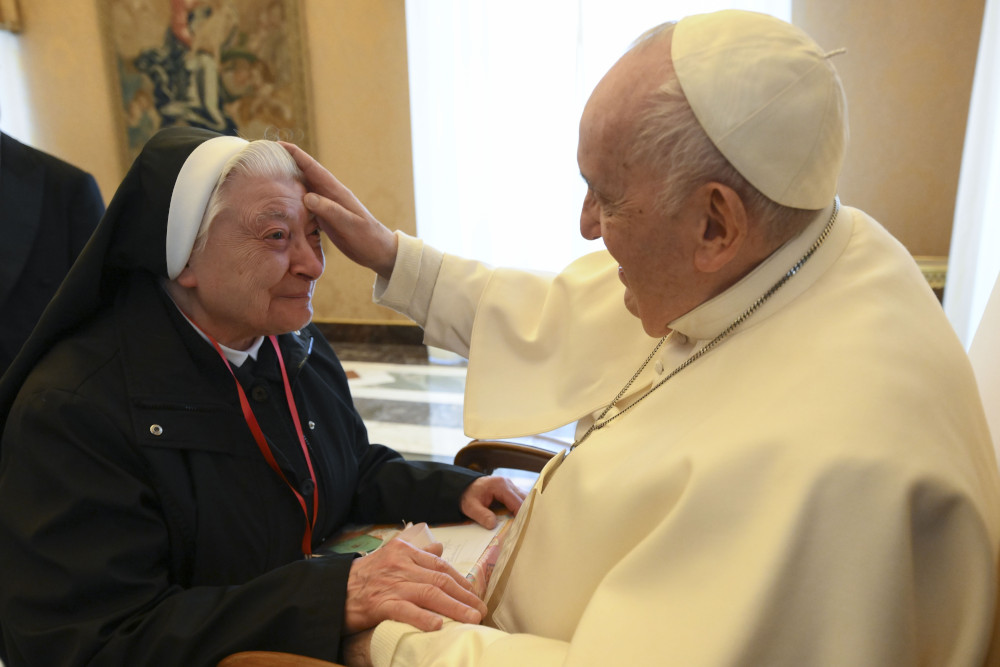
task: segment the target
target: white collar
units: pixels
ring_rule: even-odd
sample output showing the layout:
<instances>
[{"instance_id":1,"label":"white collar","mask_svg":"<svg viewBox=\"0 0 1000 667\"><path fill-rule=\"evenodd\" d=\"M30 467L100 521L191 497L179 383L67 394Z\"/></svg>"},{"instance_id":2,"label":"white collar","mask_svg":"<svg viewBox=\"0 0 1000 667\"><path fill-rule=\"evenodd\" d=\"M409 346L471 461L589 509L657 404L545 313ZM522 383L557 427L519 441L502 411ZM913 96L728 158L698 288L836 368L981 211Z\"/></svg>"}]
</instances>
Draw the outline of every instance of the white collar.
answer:
<instances>
[{"instance_id":1,"label":"white collar","mask_svg":"<svg viewBox=\"0 0 1000 667\"><path fill-rule=\"evenodd\" d=\"M256 338L249 348L245 350L239 350L231 348L220 343L218 343L220 349L230 364L236 367L241 367L246 361L248 357L256 362L259 350L264 340L263 336ZM212 342L204 332L182 311L178 309L195 331L202 339L211 344Z\"/></svg>"},{"instance_id":2,"label":"white collar","mask_svg":"<svg viewBox=\"0 0 1000 667\"><path fill-rule=\"evenodd\" d=\"M219 347L230 364L237 367L241 367L246 361L248 357L256 362L259 350L264 340L264 336L260 336L245 350L237 350L218 343ZM173 299L169 291L164 284L164 291L180 313L202 339L211 344L213 343L202 330L177 304Z\"/></svg>"},{"instance_id":3,"label":"white collar","mask_svg":"<svg viewBox=\"0 0 1000 667\"><path fill-rule=\"evenodd\" d=\"M246 350L237 350L218 343L220 348L230 364L237 367L241 367L246 361L248 357L256 362L259 350L264 340L263 336L255 339L251 346ZM195 326L195 330L208 342L207 337L199 328Z\"/></svg>"}]
</instances>

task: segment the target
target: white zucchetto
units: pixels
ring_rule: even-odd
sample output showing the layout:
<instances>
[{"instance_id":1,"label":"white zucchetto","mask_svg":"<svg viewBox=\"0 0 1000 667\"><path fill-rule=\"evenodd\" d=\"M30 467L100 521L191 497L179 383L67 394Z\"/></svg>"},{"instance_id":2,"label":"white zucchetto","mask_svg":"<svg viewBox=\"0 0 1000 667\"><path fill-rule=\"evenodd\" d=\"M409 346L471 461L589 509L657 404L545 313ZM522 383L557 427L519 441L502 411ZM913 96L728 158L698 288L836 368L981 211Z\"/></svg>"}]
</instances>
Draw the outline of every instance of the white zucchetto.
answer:
<instances>
[{"instance_id":1,"label":"white zucchetto","mask_svg":"<svg viewBox=\"0 0 1000 667\"><path fill-rule=\"evenodd\" d=\"M777 203L800 209L821 209L833 201L847 143L846 103L840 79L829 59L834 53L825 53L800 29L769 15L737 10L689 16L679 21L674 29L671 50L674 67L681 87L700 124L723 155L756 188Z\"/></svg>"}]
</instances>

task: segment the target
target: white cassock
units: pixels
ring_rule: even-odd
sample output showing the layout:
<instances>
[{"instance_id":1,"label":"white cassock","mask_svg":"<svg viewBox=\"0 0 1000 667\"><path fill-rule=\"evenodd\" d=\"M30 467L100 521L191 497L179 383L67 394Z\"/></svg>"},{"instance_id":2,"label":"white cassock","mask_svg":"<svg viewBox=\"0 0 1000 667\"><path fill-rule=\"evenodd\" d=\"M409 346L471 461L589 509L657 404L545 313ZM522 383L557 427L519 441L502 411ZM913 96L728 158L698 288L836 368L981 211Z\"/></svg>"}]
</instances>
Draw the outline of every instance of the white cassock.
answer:
<instances>
[{"instance_id":1,"label":"white cassock","mask_svg":"<svg viewBox=\"0 0 1000 667\"><path fill-rule=\"evenodd\" d=\"M375 665L795 665L983 665L994 637L1000 519L1000 480L977 388L966 355L911 256L877 223L858 209L843 208L826 238L797 273L730 335L550 467L533 490L491 582L491 627L452 623L430 634L393 621L380 624L372 641ZM403 236L392 281L376 283L376 297L424 325L427 343L470 356L464 423L470 437L508 437L543 432L581 418L584 427L609 403L657 344L625 309L615 261L604 251L582 258L556 277L488 267L441 253ZM739 283L670 324L673 332L620 402L626 407L721 333L805 255L827 224L832 207Z\"/></svg>"}]
</instances>

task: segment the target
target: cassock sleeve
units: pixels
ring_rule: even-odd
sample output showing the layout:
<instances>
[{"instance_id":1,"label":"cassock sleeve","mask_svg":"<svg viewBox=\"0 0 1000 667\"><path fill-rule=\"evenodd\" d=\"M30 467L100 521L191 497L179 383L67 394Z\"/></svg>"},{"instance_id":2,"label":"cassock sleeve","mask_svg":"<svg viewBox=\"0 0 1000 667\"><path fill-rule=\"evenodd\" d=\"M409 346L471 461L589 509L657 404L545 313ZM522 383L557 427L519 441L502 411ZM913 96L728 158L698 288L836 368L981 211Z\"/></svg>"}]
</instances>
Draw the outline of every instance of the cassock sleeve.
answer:
<instances>
[{"instance_id":1,"label":"cassock sleeve","mask_svg":"<svg viewBox=\"0 0 1000 667\"><path fill-rule=\"evenodd\" d=\"M549 526L530 534L513 567L522 567L518 603L530 607L534 588L552 567L573 568L571 562L550 563L544 544L579 538L581 560L600 550L610 563L591 592L566 591L566 596L584 600L567 606L578 617L565 641L544 637L543 620L527 628L539 634L507 633L494 628L449 624L439 632L421 633L401 623L381 623L372 640L372 656L377 666L460 665L570 665L627 664L728 665L982 664L991 630L997 577L993 531L977 503L996 496L975 488L976 475L959 475L942 454L940 470L905 463L890 446L883 456L878 434L859 433L872 447L842 447L839 438L855 437L855 429L818 428L809 422L808 416L781 414L782 420L805 419L800 444L774 441L769 430L739 435L739 456L726 446L696 448L646 489L660 502L635 506L644 496L625 492L603 495L596 510L605 513L604 531L589 536L587 518L572 521L579 506L571 492L546 498ZM615 267L599 256L584 258L554 280L490 270L471 287L461 281L484 270L444 256L425 320L427 332L455 330L472 350L466 408L492 393L507 391L481 412L528 428L516 406L548 402L558 414L581 416L590 409L585 376L618 365L630 373L638 364L612 358L600 348L610 340L647 355L651 345L623 344L634 332L620 324L611 296L620 303L621 288L610 281ZM878 404L871 418L819 408L829 423L880 424ZM585 313L598 319L579 327L583 302L606 304ZM661 435L653 426L636 432L654 444ZM658 473L661 457L649 457L646 470ZM508 391L515 377L524 381L524 392ZM580 474L579 495L592 490ZM548 395L530 394L535 386L549 387ZM631 539L615 540L617 531L635 533ZM607 375L603 385L622 386ZM483 421L484 436L496 425ZM930 446L946 452L945 441ZM492 383L499 372L509 379Z\"/></svg>"},{"instance_id":2,"label":"cassock sleeve","mask_svg":"<svg viewBox=\"0 0 1000 667\"><path fill-rule=\"evenodd\" d=\"M452 621L446 622L441 630L433 633L424 633L412 626L394 621L386 621L379 625L372 639L371 654L374 667L435 665L450 666L494 665L498 667L513 665L560 665L564 663L569 643L528 634L509 634L493 628L463 624Z\"/></svg>"},{"instance_id":3,"label":"cassock sleeve","mask_svg":"<svg viewBox=\"0 0 1000 667\"><path fill-rule=\"evenodd\" d=\"M651 530L644 538L617 554L611 567L585 601L569 641L450 622L440 631L427 633L390 621L378 625L371 647L375 667L543 665L673 664L694 667L741 664L765 665L863 665L982 664L991 632L996 572L987 526L967 491L945 479L919 478L889 462L846 460L798 473L787 457L771 455L764 444L727 462L702 461L677 479L663 479L663 486L677 493L677 502L668 512L650 506ZM598 550L614 543L614 535L594 535ZM529 566L536 577L546 576L536 553Z\"/></svg>"},{"instance_id":4,"label":"cassock sleeve","mask_svg":"<svg viewBox=\"0 0 1000 667\"><path fill-rule=\"evenodd\" d=\"M418 240L398 233L400 243L391 281L376 281L375 300L408 316L425 329L424 342L470 358L464 405L464 431L478 438L508 438L544 433L574 421L607 403L607 386L624 384L632 370L641 363L655 341L644 332L640 321L626 310L615 260L606 252L591 253L575 261L557 275L492 267L475 261L443 254ZM503 354L476 354L476 350L503 350Z\"/></svg>"}]
</instances>

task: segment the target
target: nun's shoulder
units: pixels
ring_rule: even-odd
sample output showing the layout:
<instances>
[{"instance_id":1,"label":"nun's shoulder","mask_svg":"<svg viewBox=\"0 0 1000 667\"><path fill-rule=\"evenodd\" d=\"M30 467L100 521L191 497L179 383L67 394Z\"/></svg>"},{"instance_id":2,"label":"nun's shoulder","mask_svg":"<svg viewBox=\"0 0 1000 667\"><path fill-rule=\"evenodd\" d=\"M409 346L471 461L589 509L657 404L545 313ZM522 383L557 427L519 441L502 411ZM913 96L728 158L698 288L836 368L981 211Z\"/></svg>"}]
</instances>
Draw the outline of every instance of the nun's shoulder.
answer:
<instances>
[{"instance_id":1,"label":"nun's shoulder","mask_svg":"<svg viewBox=\"0 0 1000 667\"><path fill-rule=\"evenodd\" d=\"M78 327L73 332L57 341L39 360L22 385L19 395L47 391L61 391L94 395L106 394L112 388L106 385L110 379L116 384L122 374L115 372L117 359L120 351L113 318L106 312L91 318Z\"/></svg>"}]
</instances>

